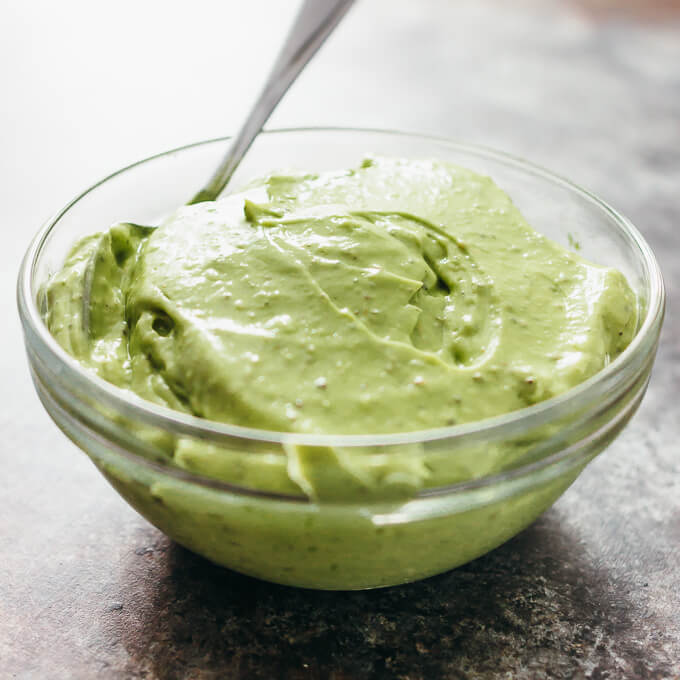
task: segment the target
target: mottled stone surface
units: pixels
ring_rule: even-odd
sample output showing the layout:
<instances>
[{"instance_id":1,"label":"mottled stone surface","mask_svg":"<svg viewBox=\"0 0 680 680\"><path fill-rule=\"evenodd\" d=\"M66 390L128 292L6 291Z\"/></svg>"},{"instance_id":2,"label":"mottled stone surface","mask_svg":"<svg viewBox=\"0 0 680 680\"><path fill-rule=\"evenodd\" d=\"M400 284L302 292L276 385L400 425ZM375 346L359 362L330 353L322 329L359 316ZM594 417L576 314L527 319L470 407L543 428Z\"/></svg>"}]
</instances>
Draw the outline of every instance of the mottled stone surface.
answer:
<instances>
[{"instance_id":1,"label":"mottled stone surface","mask_svg":"<svg viewBox=\"0 0 680 680\"><path fill-rule=\"evenodd\" d=\"M329 123L411 129L467 139L523 155L581 182L634 219L658 254L669 291L669 306L656 369L646 400L630 426L541 520L495 552L457 570L410 586L361 593L320 593L269 585L220 569L174 545L123 504L87 460L52 425L34 396L24 361L12 290L20 256L40 221L93 178L144 154L232 129L245 106L214 87L214 66L226 54L223 75L249 95L253 87L240 73L247 62L255 79L274 53L276 37L294 9L284 3L198 3L191 14L170 4L125 2L103 14L85 2L13 4L0 24L0 60L6 105L0 113L3 246L0 256L0 314L8 320L1 351L0 538L0 678L261 678L350 680L381 678L680 678L680 269L680 18L677 1L651 2L439 0L362 0L276 113L274 126ZM243 23L269 17L258 31L232 30L230 13L243 12ZM169 44L184 28L188 31L177 50Z\"/></svg>"}]
</instances>

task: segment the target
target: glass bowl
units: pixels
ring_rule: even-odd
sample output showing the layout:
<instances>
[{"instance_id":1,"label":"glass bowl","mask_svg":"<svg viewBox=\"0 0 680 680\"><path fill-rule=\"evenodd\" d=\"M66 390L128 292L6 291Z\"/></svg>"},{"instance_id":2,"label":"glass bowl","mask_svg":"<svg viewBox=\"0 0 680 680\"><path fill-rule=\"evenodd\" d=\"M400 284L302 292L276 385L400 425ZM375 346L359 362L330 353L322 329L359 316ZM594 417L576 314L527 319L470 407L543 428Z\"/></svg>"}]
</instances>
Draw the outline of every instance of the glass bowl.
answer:
<instances>
[{"instance_id":1,"label":"glass bowl","mask_svg":"<svg viewBox=\"0 0 680 680\"><path fill-rule=\"evenodd\" d=\"M184 203L211 173L226 148L226 139L211 140L176 149L133 164L104 179L73 200L42 228L27 251L18 280L18 300L31 374L40 399L55 422L91 459L112 485L143 516L177 542L215 562L246 574L279 583L319 589L361 589L404 583L448 570L495 548L530 524L566 490L587 463L619 434L640 403L649 380L663 316L664 292L660 271L651 250L630 222L586 190L531 164L494 151L435 138L385 131L336 129L304 129L262 133L232 180L232 187L277 168L322 170L356 166L367 153L403 157L444 159L490 176L509 194L533 227L568 248L579 244L583 257L621 269L638 296L639 314L638 330L630 346L601 372L566 393L525 409L471 424L405 434L370 436L300 435L248 429L200 419L145 402L87 372L53 340L41 316L40 291L76 239L123 220L150 223ZM360 460L361 474L336 477L314 498L305 497L289 479L290 466L304 457L329 462L329 470L338 471L338 459ZM370 487L362 483L361 473L379 477L416 460L426 466L437 483Z\"/></svg>"}]
</instances>

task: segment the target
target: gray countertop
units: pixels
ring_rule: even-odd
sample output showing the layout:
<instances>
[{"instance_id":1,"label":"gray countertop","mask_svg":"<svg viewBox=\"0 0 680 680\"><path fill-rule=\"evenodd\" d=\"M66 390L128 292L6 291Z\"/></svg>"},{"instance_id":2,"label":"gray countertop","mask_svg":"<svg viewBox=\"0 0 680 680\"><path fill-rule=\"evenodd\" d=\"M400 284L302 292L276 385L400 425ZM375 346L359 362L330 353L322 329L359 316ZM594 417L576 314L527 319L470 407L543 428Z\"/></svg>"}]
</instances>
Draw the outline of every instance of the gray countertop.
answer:
<instances>
[{"instance_id":1,"label":"gray countertop","mask_svg":"<svg viewBox=\"0 0 680 680\"><path fill-rule=\"evenodd\" d=\"M19 259L41 222L84 186L118 166L156 151L232 131L276 49L276 40L297 4L268 1L173 3L50 3L46 0L3 7L0 22L0 75L5 101L0 116L3 239L0 296L2 314L0 488L0 678L283 678L287 679L586 678L680 678L680 224L680 6L677 2L533 1L361 0L276 113L271 126L330 124L398 128L445 135L500 148L543 164L591 189L633 219L658 254L670 301L657 363L647 397L630 425L540 520L496 551L463 567L416 584L379 591L332 593L297 590L260 582L214 566L171 543L123 503L84 456L52 425L33 392L24 357L13 292Z\"/></svg>"}]
</instances>

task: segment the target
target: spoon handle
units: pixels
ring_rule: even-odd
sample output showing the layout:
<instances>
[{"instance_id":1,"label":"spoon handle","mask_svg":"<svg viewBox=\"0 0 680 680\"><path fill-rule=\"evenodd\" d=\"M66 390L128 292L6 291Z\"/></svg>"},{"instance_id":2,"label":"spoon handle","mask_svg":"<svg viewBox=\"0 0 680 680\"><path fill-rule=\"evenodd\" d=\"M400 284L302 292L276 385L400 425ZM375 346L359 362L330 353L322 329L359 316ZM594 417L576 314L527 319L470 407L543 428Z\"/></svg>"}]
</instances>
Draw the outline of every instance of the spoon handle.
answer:
<instances>
[{"instance_id":1,"label":"spoon handle","mask_svg":"<svg viewBox=\"0 0 680 680\"><path fill-rule=\"evenodd\" d=\"M265 85L237 135L233 137L229 147L220 164L208 182L188 203L190 205L198 202L215 200L224 189L245 154L280 100L293 82L348 10L354 0L304 0L285 42L272 69Z\"/></svg>"}]
</instances>

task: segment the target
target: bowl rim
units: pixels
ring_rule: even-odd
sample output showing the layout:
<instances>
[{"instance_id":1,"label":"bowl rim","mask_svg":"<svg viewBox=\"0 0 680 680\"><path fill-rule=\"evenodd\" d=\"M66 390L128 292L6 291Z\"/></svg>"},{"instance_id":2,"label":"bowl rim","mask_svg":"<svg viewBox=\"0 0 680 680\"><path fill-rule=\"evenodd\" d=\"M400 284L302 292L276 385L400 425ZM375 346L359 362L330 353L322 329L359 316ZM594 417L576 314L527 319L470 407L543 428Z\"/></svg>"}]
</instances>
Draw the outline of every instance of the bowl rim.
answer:
<instances>
[{"instance_id":1,"label":"bowl rim","mask_svg":"<svg viewBox=\"0 0 680 680\"><path fill-rule=\"evenodd\" d=\"M480 145L460 142L444 137L397 130L342 127L291 127L261 131L263 136L312 133L319 134L364 134L401 137L438 143L464 153L498 162L566 188L597 207L611 218L621 233L637 250L643 265L649 297L646 307L641 310L645 317L629 346L612 362L585 381L554 397L525 408L470 423L399 433L350 435L344 434L309 434L264 430L208 420L155 404L110 383L88 371L61 347L47 329L37 304L37 291L31 290L34 274L43 246L64 215L80 201L105 183L147 162L203 146L229 142L229 136L198 141L145 157L107 175L78 194L44 224L32 240L22 261L17 282L17 301L24 331L38 344L39 353L48 359L49 364L89 394L126 415L142 420L153 426L204 439L235 439L270 444L327 447L384 447L469 438L496 437L502 432L508 434L539 424L547 415L558 417L598 395L605 396L611 381L623 381L642 349L646 355L656 347L665 306L665 292L661 271L652 250L636 227L625 217L594 194L562 176L517 156Z\"/></svg>"}]
</instances>

